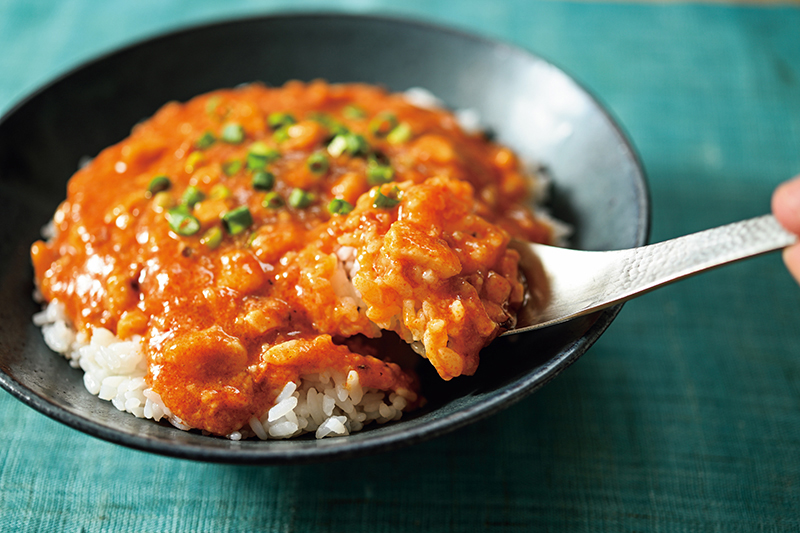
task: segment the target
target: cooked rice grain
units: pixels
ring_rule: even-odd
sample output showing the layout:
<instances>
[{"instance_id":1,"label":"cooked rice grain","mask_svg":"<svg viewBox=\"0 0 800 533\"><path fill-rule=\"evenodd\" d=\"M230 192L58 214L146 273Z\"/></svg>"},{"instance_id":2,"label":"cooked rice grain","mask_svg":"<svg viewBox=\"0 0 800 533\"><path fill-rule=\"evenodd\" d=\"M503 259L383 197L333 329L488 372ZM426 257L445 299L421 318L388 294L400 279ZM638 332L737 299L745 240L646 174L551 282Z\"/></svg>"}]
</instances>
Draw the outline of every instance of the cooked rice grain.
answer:
<instances>
[{"instance_id":1,"label":"cooked rice grain","mask_svg":"<svg viewBox=\"0 0 800 533\"><path fill-rule=\"evenodd\" d=\"M400 418L414 393L402 391L388 393L361 387L357 371L350 371L347 375L330 372L301 376L298 384L289 381L276 398L274 405L259 417L252 417L247 425L227 436L231 441L254 436L262 440L291 438L306 433L314 433L317 438L344 436L360 430L370 422L383 423ZM61 302L53 301L33 317L33 322L42 328L44 340L51 349L65 356L73 367L80 367L84 372L83 383L90 393L112 403L118 410L128 412L137 417L156 420L167 419L176 427L183 430L191 430L165 406L159 395L148 386L146 381L147 367L139 336L122 341L107 329L95 328L90 338L73 330Z\"/></svg>"}]
</instances>

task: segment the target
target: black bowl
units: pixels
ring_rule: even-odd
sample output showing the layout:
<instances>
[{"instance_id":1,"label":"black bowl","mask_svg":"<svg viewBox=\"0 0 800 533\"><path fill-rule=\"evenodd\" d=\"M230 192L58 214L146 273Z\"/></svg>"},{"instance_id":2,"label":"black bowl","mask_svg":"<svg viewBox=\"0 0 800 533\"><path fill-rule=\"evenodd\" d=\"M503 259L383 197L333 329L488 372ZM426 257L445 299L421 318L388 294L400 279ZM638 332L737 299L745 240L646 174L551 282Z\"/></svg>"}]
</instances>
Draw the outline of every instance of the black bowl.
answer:
<instances>
[{"instance_id":1,"label":"black bowl","mask_svg":"<svg viewBox=\"0 0 800 533\"><path fill-rule=\"evenodd\" d=\"M29 247L65 195L65 184L81 160L124 138L135 123L151 115L168 100L183 101L206 91L256 81L279 86L289 79L369 82L400 91L413 87L427 88L454 108L474 108L499 141L513 147L523 158L540 163L554 179L553 215L575 226L574 247L601 250L644 245L649 227L649 205L644 174L628 141L602 106L559 68L521 49L426 24L386 18L336 15L267 16L222 23L172 33L122 49L77 69L46 86L12 109L0 122L0 233L0 384L14 396L44 414L91 435L131 447L172 456L209 461L245 463L287 463L339 458L394 448L446 433L504 408L546 383L582 355L609 325L620 309L615 308L546 330L499 339L483 352L481 366L475 376L458 378L446 384L425 370L421 377L428 406L396 423L372 427L346 438L235 442L180 430L124 413L84 391L81 373L48 349L30 318L40 307L33 302Z\"/></svg>"}]
</instances>

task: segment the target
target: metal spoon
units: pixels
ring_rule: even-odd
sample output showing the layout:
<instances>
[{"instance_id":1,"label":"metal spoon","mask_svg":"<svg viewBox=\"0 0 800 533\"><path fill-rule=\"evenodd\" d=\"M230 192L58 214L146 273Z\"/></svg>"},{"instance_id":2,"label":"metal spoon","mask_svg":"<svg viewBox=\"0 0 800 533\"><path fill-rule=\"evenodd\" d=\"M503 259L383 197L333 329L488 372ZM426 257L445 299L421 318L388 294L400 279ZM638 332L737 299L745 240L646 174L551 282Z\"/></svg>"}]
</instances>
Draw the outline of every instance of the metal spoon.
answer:
<instances>
[{"instance_id":1,"label":"metal spoon","mask_svg":"<svg viewBox=\"0 0 800 533\"><path fill-rule=\"evenodd\" d=\"M684 278L722 265L784 248L799 241L797 236L785 230L772 215L766 215L658 243L630 249L611 251L580 251L512 240L512 246L521 253L521 267L529 285L529 297L523 309L519 312L516 326L504 334L514 334L550 326L627 301L651 290Z\"/></svg>"}]
</instances>

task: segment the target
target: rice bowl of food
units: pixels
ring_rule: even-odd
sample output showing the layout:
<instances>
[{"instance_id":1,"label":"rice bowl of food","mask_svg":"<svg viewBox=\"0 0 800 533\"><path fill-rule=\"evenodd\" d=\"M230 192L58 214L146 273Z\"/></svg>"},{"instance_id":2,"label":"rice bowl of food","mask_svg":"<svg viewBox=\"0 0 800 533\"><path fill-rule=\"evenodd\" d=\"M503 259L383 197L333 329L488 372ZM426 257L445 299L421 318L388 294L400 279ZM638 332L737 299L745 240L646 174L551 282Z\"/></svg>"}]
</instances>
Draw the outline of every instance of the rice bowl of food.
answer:
<instances>
[{"instance_id":1,"label":"rice bowl of food","mask_svg":"<svg viewBox=\"0 0 800 533\"><path fill-rule=\"evenodd\" d=\"M269 463L343 457L407 444L446 432L503 408L544 384L583 353L615 317L616 309L538 333L495 339L512 324L525 290L517 271L518 256L507 246L510 237L553 243L561 237L559 218L574 227L571 245L592 249L624 248L645 243L648 215L644 176L628 143L601 106L559 69L526 52L443 29L392 19L328 15L271 17L238 21L182 31L127 48L70 73L20 104L0 122L0 177L30 221L20 235L4 237L13 250L3 280L4 316L9 327L0 339L4 387L40 411L95 436L141 449L200 460ZM545 166L557 192L548 205L556 219L541 213L542 187L532 162ZM26 148L44 142L53 156L45 166ZM203 62L220 68L198 69L187 50L208 50ZM132 74L148 65L148 80Z\"/></svg>"}]
</instances>

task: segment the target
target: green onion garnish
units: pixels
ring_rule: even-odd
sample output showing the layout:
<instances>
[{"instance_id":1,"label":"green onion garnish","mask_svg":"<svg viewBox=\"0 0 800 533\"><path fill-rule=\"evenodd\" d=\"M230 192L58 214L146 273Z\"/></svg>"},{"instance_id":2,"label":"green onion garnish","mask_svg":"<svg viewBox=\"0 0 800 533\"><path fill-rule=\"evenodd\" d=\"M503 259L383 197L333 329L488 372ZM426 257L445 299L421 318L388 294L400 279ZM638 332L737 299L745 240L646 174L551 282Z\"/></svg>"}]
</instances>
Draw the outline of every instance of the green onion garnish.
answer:
<instances>
[{"instance_id":1,"label":"green onion garnish","mask_svg":"<svg viewBox=\"0 0 800 533\"><path fill-rule=\"evenodd\" d=\"M334 157L338 157L346 151L347 145L346 134L341 134L335 136L328 145L327 150L330 155Z\"/></svg>"},{"instance_id":2,"label":"green onion garnish","mask_svg":"<svg viewBox=\"0 0 800 533\"><path fill-rule=\"evenodd\" d=\"M220 103L220 97L215 96L208 99L205 106L205 110L207 114L211 115L215 113L217 108Z\"/></svg>"},{"instance_id":3,"label":"green onion garnish","mask_svg":"<svg viewBox=\"0 0 800 533\"><path fill-rule=\"evenodd\" d=\"M238 172L242 168L242 164L241 160L235 159L227 161L222 164L222 170L228 177L232 176Z\"/></svg>"},{"instance_id":4,"label":"green onion garnish","mask_svg":"<svg viewBox=\"0 0 800 533\"><path fill-rule=\"evenodd\" d=\"M264 208L273 209L279 208L284 205L284 201L282 197L278 193L273 191L274 192L268 192L264 197L262 201L262 205Z\"/></svg>"},{"instance_id":5,"label":"green onion garnish","mask_svg":"<svg viewBox=\"0 0 800 533\"><path fill-rule=\"evenodd\" d=\"M231 197L232 194L229 188L222 184L218 183L212 187L209 193L209 197L212 199L225 199Z\"/></svg>"},{"instance_id":6,"label":"green onion garnish","mask_svg":"<svg viewBox=\"0 0 800 533\"><path fill-rule=\"evenodd\" d=\"M237 123L228 123L223 128L221 135L221 139L225 142L231 144L239 144L243 142L245 138L245 132L243 127Z\"/></svg>"},{"instance_id":7,"label":"green onion garnish","mask_svg":"<svg viewBox=\"0 0 800 533\"><path fill-rule=\"evenodd\" d=\"M312 173L319 175L326 173L329 167L329 161L327 157L324 153L320 152L316 152L309 156L306 162L307 166Z\"/></svg>"},{"instance_id":8,"label":"green onion garnish","mask_svg":"<svg viewBox=\"0 0 800 533\"><path fill-rule=\"evenodd\" d=\"M348 128L326 113L318 112L313 112L308 115L308 118L317 122L325 127L333 135L345 134L349 132Z\"/></svg>"},{"instance_id":9,"label":"green onion garnish","mask_svg":"<svg viewBox=\"0 0 800 533\"><path fill-rule=\"evenodd\" d=\"M365 138L361 135L350 133L340 134L335 136L328 145L327 150L332 156L337 157L345 153L354 156L366 154L369 150L369 146Z\"/></svg>"},{"instance_id":10,"label":"green onion garnish","mask_svg":"<svg viewBox=\"0 0 800 533\"><path fill-rule=\"evenodd\" d=\"M328 129L332 135L338 135L348 133L349 131L347 127L335 120L331 120L327 125Z\"/></svg>"},{"instance_id":11,"label":"green onion garnish","mask_svg":"<svg viewBox=\"0 0 800 533\"><path fill-rule=\"evenodd\" d=\"M290 114L281 112L272 112L268 117L267 121L270 128L274 131L282 128L296 123L296 119Z\"/></svg>"},{"instance_id":12,"label":"green onion garnish","mask_svg":"<svg viewBox=\"0 0 800 533\"><path fill-rule=\"evenodd\" d=\"M247 156L246 165L247 169L251 171L256 170L262 170L266 166L267 160L266 158L256 154L248 153Z\"/></svg>"},{"instance_id":13,"label":"green onion garnish","mask_svg":"<svg viewBox=\"0 0 800 533\"><path fill-rule=\"evenodd\" d=\"M208 148L213 145L216 141L216 136L210 131L205 131L202 136L198 138L195 142L195 147L200 150L204 150Z\"/></svg>"},{"instance_id":14,"label":"green onion garnish","mask_svg":"<svg viewBox=\"0 0 800 533\"><path fill-rule=\"evenodd\" d=\"M299 188L295 188L291 193L288 199L288 203L293 207L300 209L305 208L312 204L315 198L314 194Z\"/></svg>"},{"instance_id":15,"label":"green onion garnish","mask_svg":"<svg viewBox=\"0 0 800 533\"><path fill-rule=\"evenodd\" d=\"M171 207L174 203L172 195L166 191L161 191L153 195L152 202L153 206L157 207L161 209L165 209Z\"/></svg>"},{"instance_id":16,"label":"green onion garnish","mask_svg":"<svg viewBox=\"0 0 800 533\"><path fill-rule=\"evenodd\" d=\"M395 145L404 143L411 139L413 133L410 125L406 122L402 122L393 129L391 131L386 137L386 140L391 144Z\"/></svg>"},{"instance_id":17,"label":"green onion garnish","mask_svg":"<svg viewBox=\"0 0 800 533\"><path fill-rule=\"evenodd\" d=\"M193 207L197 203L205 199L205 194L201 190L194 186L189 186L184 192L181 198L181 203L189 207Z\"/></svg>"},{"instance_id":18,"label":"green onion garnish","mask_svg":"<svg viewBox=\"0 0 800 533\"><path fill-rule=\"evenodd\" d=\"M342 113L344 117L353 120L358 120L362 119L366 117L366 112L361 108L357 106L353 105L348 105L343 109Z\"/></svg>"},{"instance_id":19,"label":"green onion garnish","mask_svg":"<svg viewBox=\"0 0 800 533\"><path fill-rule=\"evenodd\" d=\"M223 234L221 230L218 226L214 226L206 231L199 241L210 249L214 249L218 247L221 243L223 238Z\"/></svg>"},{"instance_id":20,"label":"green onion garnish","mask_svg":"<svg viewBox=\"0 0 800 533\"><path fill-rule=\"evenodd\" d=\"M148 197L149 197L159 192L167 190L171 187L171 180L167 176L162 174L163 175L157 175L151 179L148 185L147 189Z\"/></svg>"},{"instance_id":21,"label":"green onion garnish","mask_svg":"<svg viewBox=\"0 0 800 533\"><path fill-rule=\"evenodd\" d=\"M271 162L280 157L280 153L277 149L269 147L264 143L259 141L249 145L247 157L247 166L248 170L260 170L264 168L267 163Z\"/></svg>"},{"instance_id":22,"label":"green onion garnish","mask_svg":"<svg viewBox=\"0 0 800 533\"><path fill-rule=\"evenodd\" d=\"M379 163L375 160L371 159L367 167L367 175L368 183L373 186L387 183L393 180L394 176L394 169L389 165L384 165Z\"/></svg>"},{"instance_id":23,"label":"green onion garnish","mask_svg":"<svg viewBox=\"0 0 800 533\"><path fill-rule=\"evenodd\" d=\"M195 169L201 165L205 162L205 157L202 151L194 151L187 156L186 164L184 168L187 173L191 173L195 171Z\"/></svg>"},{"instance_id":24,"label":"green onion garnish","mask_svg":"<svg viewBox=\"0 0 800 533\"><path fill-rule=\"evenodd\" d=\"M261 156L267 158L271 160L276 159L281 155L275 148L270 147L265 143L260 141L256 141L248 147L248 153L251 154Z\"/></svg>"},{"instance_id":25,"label":"green onion garnish","mask_svg":"<svg viewBox=\"0 0 800 533\"><path fill-rule=\"evenodd\" d=\"M353 205L345 200L338 198L334 198L329 202L328 206L328 210L331 214L344 215L350 213L353 209Z\"/></svg>"},{"instance_id":26,"label":"green onion garnish","mask_svg":"<svg viewBox=\"0 0 800 533\"><path fill-rule=\"evenodd\" d=\"M230 234L235 235L242 232L252 225L253 219L248 207L246 206L241 206L223 214L221 218L226 229Z\"/></svg>"},{"instance_id":27,"label":"green onion garnish","mask_svg":"<svg viewBox=\"0 0 800 533\"><path fill-rule=\"evenodd\" d=\"M200 228L199 220L190 214L187 207L183 205L166 211L166 217L171 230L182 236L191 236L198 232Z\"/></svg>"},{"instance_id":28,"label":"green onion garnish","mask_svg":"<svg viewBox=\"0 0 800 533\"><path fill-rule=\"evenodd\" d=\"M289 139L289 135L288 131L290 126L288 125L275 130L272 136L273 140L279 143L285 141Z\"/></svg>"},{"instance_id":29,"label":"green onion garnish","mask_svg":"<svg viewBox=\"0 0 800 533\"><path fill-rule=\"evenodd\" d=\"M392 208L399 204L401 192L397 186L394 186L387 196L379 189L377 190L377 194L373 202L373 208Z\"/></svg>"},{"instance_id":30,"label":"green onion garnish","mask_svg":"<svg viewBox=\"0 0 800 533\"><path fill-rule=\"evenodd\" d=\"M272 189L274 185L275 181L275 175L268 171L261 170L254 173L251 179L251 184L254 189L259 190L268 191Z\"/></svg>"},{"instance_id":31,"label":"green onion garnish","mask_svg":"<svg viewBox=\"0 0 800 533\"><path fill-rule=\"evenodd\" d=\"M381 112L369 122L369 129L375 137L385 137L397 126L398 122L396 117L394 114L387 112Z\"/></svg>"},{"instance_id":32,"label":"green onion garnish","mask_svg":"<svg viewBox=\"0 0 800 533\"><path fill-rule=\"evenodd\" d=\"M366 154L369 150L369 146L366 140L363 136L355 134L351 134L347 139L348 143L347 149L350 154L355 156L360 155Z\"/></svg>"}]
</instances>

